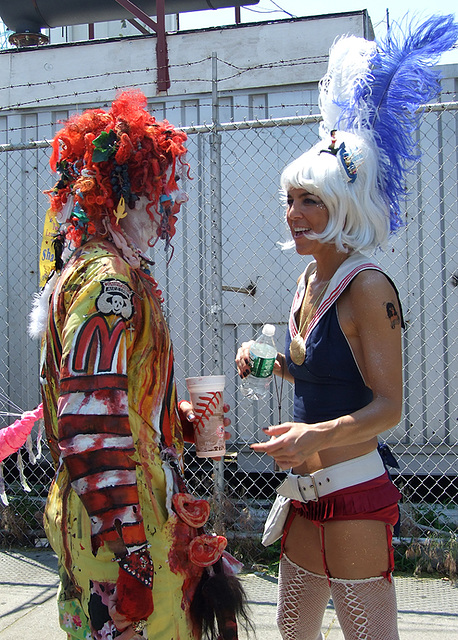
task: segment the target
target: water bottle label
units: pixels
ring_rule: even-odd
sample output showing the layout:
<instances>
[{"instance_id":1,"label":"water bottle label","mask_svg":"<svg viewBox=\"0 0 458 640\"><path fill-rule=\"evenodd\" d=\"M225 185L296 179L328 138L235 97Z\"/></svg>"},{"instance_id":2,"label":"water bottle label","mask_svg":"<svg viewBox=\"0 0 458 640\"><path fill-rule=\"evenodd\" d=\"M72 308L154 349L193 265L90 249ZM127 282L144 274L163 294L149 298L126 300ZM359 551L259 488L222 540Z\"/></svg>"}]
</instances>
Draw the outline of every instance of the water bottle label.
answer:
<instances>
[{"instance_id":1,"label":"water bottle label","mask_svg":"<svg viewBox=\"0 0 458 640\"><path fill-rule=\"evenodd\" d=\"M275 361L275 357L271 358L266 358L258 357L251 355L251 375L258 378L266 378L271 377Z\"/></svg>"}]
</instances>

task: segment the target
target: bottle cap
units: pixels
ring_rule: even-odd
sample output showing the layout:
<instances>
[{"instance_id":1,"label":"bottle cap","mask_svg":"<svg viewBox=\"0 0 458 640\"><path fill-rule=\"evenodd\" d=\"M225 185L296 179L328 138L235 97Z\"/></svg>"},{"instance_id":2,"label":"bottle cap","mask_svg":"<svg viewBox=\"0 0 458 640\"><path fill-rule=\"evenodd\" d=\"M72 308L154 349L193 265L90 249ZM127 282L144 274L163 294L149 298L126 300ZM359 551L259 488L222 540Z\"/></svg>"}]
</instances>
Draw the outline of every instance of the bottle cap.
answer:
<instances>
[{"instance_id":1,"label":"bottle cap","mask_svg":"<svg viewBox=\"0 0 458 640\"><path fill-rule=\"evenodd\" d=\"M263 326L262 333L262 334L267 335L265 336L272 337L275 333L275 326L270 324L266 324Z\"/></svg>"}]
</instances>

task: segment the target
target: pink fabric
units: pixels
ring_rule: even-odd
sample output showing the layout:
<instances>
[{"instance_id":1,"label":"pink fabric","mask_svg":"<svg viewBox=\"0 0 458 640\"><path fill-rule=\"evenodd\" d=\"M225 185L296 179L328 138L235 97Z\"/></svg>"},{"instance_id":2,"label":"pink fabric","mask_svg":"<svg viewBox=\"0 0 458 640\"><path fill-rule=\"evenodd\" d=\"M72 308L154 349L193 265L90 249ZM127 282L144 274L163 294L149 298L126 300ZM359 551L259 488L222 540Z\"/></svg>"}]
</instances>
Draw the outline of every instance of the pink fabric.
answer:
<instances>
[{"instance_id":1,"label":"pink fabric","mask_svg":"<svg viewBox=\"0 0 458 640\"><path fill-rule=\"evenodd\" d=\"M0 462L13 453L19 450L25 443L36 421L43 417L43 407L41 403L37 408L32 411L28 411L22 414L21 418L17 420L11 425L0 430Z\"/></svg>"}]
</instances>

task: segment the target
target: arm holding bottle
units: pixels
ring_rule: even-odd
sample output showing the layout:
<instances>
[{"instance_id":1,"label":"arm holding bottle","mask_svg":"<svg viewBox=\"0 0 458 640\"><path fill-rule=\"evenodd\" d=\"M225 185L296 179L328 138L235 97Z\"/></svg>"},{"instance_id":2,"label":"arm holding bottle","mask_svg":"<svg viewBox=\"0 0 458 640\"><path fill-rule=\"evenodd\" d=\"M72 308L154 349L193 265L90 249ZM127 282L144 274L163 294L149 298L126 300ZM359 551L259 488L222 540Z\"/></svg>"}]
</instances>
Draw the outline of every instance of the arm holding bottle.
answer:
<instances>
[{"instance_id":1,"label":"arm holding bottle","mask_svg":"<svg viewBox=\"0 0 458 640\"><path fill-rule=\"evenodd\" d=\"M251 370L250 367L250 347L255 341L251 340L246 342L243 342L237 353L235 361L240 378L243 379L249 375ZM285 355L281 353L277 353L277 355L273 371L275 375L282 377L289 382L294 383L294 379L288 371L286 366Z\"/></svg>"}]
</instances>

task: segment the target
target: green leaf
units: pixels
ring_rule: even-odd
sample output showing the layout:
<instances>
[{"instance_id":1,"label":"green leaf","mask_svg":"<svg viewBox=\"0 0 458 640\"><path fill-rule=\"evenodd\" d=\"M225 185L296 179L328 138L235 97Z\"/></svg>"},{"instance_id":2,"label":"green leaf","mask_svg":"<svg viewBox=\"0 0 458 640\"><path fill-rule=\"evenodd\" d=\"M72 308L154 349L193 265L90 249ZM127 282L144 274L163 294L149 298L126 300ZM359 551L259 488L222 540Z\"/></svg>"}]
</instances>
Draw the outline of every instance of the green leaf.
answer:
<instances>
[{"instance_id":1,"label":"green leaf","mask_svg":"<svg viewBox=\"0 0 458 640\"><path fill-rule=\"evenodd\" d=\"M112 128L109 132L103 131L92 143L95 148L93 152L92 161L95 163L106 161L116 152L117 140L117 136Z\"/></svg>"}]
</instances>

